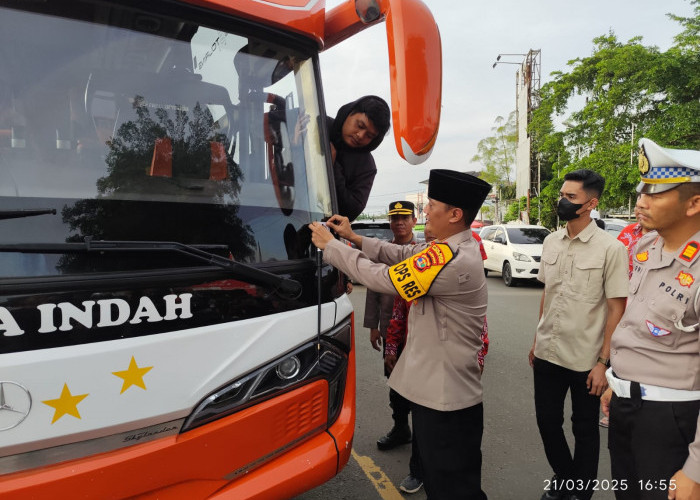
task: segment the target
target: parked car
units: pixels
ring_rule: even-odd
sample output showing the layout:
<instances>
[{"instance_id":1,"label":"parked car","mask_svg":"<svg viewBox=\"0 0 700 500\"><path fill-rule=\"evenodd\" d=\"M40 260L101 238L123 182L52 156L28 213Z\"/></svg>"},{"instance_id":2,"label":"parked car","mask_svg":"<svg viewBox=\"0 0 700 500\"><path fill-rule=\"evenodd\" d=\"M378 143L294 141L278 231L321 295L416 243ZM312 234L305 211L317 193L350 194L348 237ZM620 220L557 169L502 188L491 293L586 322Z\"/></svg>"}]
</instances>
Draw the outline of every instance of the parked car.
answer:
<instances>
[{"instance_id":1,"label":"parked car","mask_svg":"<svg viewBox=\"0 0 700 500\"><path fill-rule=\"evenodd\" d=\"M609 233L615 237L617 237L624 228L630 223L626 221L621 219L611 218L604 218L600 219L605 223L605 231Z\"/></svg>"},{"instance_id":2,"label":"parked car","mask_svg":"<svg viewBox=\"0 0 700 500\"><path fill-rule=\"evenodd\" d=\"M383 240L389 241L393 239L393 234L391 230L389 221L359 221L351 224L352 230L358 235L377 238Z\"/></svg>"},{"instance_id":3,"label":"parked car","mask_svg":"<svg viewBox=\"0 0 700 500\"><path fill-rule=\"evenodd\" d=\"M385 220L380 220L376 221L363 221L353 222L351 225L353 232L359 235L376 238L387 241L391 241L393 238L393 233L391 230L389 221ZM352 243L347 242L350 246L355 247ZM358 282L353 281L354 284L362 284Z\"/></svg>"},{"instance_id":4,"label":"parked car","mask_svg":"<svg viewBox=\"0 0 700 500\"><path fill-rule=\"evenodd\" d=\"M542 226L530 225L494 225L484 227L480 234L487 256L484 265L485 275L490 271L501 272L505 285L511 287L516 285L520 279L536 279L540 263L543 241L550 231Z\"/></svg>"}]
</instances>

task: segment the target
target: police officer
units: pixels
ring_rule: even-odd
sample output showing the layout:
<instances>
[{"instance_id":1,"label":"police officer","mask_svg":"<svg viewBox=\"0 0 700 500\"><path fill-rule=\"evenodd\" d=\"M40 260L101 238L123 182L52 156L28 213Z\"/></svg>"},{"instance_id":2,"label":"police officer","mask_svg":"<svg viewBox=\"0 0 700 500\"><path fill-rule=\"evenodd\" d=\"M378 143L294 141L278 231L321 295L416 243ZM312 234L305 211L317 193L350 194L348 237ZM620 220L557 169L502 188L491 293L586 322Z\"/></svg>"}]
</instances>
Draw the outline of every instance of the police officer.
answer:
<instances>
[{"instance_id":1,"label":"police officer","mask_svg":"<svg viewBox=\"0 0 700 500\"><path fill-rule=\"evenodd\" d=\"M363 326L370 329L370 342L375 350L382 350L383 357L385 355L384 348L387 330L391 318L394 301L394 295L378 293L368 289L366 293L365 310ZM411 432L408 422L410 410L410 403L394 391L390 389L389 398L394 424L390 431L377 440L377 447L381 450L390 450L402 444L411 442ZM415 206L411 201L401 200L389 204L388 216L393 237L392 243L404 245L415 244L413 229L417 221L415 214ZM419 465L412 460L412 469L418 471ZM388 377L388 373L385 367L384 374Z\"/></svg>"},{"instance_id":2,"label":"police officer","mask_svg":"<svg viewBox=\"0 0 700 500\"><path fill-rule=\"evenodd\" d=\"M700 313L700 152L662 148L649 139L642 139L640 143L639 164L642 179L636 190L640 193L638 222L650 232L640 240L635 249L627 308L612 337L611 348L611 367L606 373L610 387L602 399L603 412L609 413L609 449L617 499L700 499L700 436L696 435L700 405L700 366L698 324Z\"/></svg>"},{"instance_id":3,"label":"police officer","mask_svg":"<svg viewBox=\"0 0 700 500\"><path fill-rule=\"evenodd\" d=\"M471 175L448 170L431 170L429 180L426 228L436 235L437 241L409 246L394 245L371 238L361 237L353 233L347 218L335 215L326 222L338 235L354 243L361 251L341 244L317 222L311 225L313 243L324 252L324 260L376 291L395 294L414 302L409 311L407 344L389 379L389 386L410 401L413 418L413 428L423 466L425 489L430 500L477 499L487 498L481 490L481 442L483 430L482 388L477 353L483 344L480 337L487 306L487 289L478 244L471 234L470 225L491 188L489 184Z\"/></svg>"}]
</instances>

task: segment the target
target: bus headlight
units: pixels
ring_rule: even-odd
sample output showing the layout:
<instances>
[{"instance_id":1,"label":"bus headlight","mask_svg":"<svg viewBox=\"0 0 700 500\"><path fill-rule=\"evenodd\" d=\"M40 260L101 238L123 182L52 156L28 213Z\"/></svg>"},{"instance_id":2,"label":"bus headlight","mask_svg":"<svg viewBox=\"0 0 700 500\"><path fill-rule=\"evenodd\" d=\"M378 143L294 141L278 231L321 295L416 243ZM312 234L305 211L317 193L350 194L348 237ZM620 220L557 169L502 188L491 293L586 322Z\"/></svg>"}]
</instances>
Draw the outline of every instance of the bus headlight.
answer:
<instances>
[{"instance_id":1,"label":"bus headlight","mask_svg":"<svg viewBox=\"0 0 700 500\"><path fill-rule=\"evenodd\" d=\"M305 344L264 366L220 388L203 399L188 417L182 427L181 432L187 431L236 412L308 383L321 379L327 379L329 388L328 426L334 422L342 406L345 386L345 377L352 338L349 318L321 336L320 346L315 340Z\"/></svg>"},{"instance_id":2,"label":"bus headlight","mask_svg":"<svg viewBox=\"0 0 700 500\"><path fill-rule=\"evenodd\" d=\"M289 380L294 378L300 372L301 366L301 362L297 356L292 356L288 358L285 358L282 362L277 365L276 372L278 377L283 380Z\"/></svg>"}]
</instances>

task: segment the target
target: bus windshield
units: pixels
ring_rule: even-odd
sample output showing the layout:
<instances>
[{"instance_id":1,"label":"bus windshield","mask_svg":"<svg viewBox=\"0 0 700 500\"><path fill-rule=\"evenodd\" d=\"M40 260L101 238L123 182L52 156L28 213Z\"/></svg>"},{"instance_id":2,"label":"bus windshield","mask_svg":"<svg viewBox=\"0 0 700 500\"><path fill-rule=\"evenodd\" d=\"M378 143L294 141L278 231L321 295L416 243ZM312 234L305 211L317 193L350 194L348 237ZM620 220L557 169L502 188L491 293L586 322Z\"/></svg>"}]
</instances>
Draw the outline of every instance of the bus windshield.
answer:
<instances>
[{"instance_id":1,"label":"bus windshield","mask_svg":"<svg viewBox=\"0 0 700 500\"><path fill-rule=\"evenodd\" d=\"M56 251L12 251L11 246L39 244L37 249L90 240L175 242L216 248L220 256L253 265L308 257L309 240L303 229L309 222L331 214L331 200L315 69L318 60L312 51L251 36L263 29L233 32L99 2L52 2L31 4L32 13L0 7L0 122L0 247L0 279L172 267L192 267L192 260L174 253L108 253L97 255Z\"/></svg>"}]
</instances>

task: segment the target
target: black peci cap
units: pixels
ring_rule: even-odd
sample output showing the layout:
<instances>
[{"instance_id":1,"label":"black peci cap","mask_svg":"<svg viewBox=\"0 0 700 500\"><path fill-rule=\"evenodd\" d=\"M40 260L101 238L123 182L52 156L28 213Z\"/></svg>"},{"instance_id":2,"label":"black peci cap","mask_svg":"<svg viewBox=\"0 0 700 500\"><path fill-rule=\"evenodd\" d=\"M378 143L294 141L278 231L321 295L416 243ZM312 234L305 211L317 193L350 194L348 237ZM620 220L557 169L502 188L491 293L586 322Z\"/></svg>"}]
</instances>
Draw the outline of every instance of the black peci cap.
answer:
<instances>
[{"instance_id":1,"label":"black peci cap","mask_svg":"<svg viewBox=\"0 0 700 500\"><path fill-rule=\"evenodd\" d=\"M476 209L480 208L490 191L492 186L488 183L472 175L447 169L435 169L430 171L428 190L428 197L435 200L464 209Z\"/></svg>"}]
</instances>

